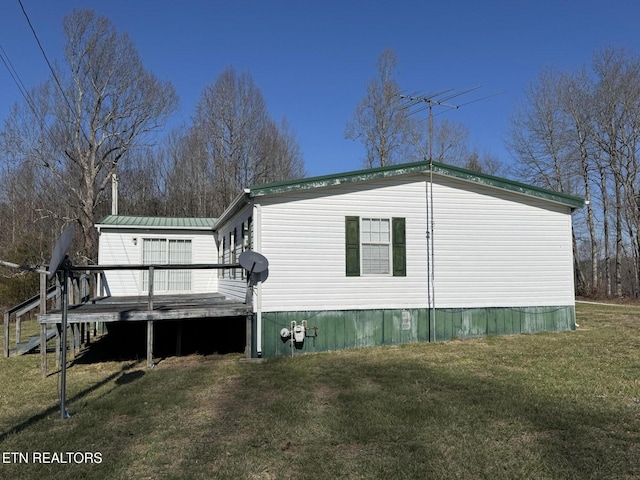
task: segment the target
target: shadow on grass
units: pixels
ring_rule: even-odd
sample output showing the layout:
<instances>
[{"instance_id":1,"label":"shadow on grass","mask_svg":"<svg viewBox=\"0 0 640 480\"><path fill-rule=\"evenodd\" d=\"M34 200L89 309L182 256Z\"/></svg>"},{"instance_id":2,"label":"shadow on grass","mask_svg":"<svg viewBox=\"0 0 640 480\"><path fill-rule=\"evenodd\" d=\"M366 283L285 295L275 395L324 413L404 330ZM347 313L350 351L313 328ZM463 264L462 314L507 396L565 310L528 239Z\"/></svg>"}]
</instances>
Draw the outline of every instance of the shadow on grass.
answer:
<instances>
[{"instance_id":1,"label":"shadow on grass","mask_svg":"<svg viewBox=\"0 0 640 480\"><path fill-rule=\"evenodd\" d=\"M248 435L246 428L260 416L264 419L254 429L253 437L236 444L241 452L250 444L247 455L262 455L258 448L272 448L265 461L282 462L279 467L296 464L295 478L512 478L633 478L640 473L640 426L633 413L615 405L596 405L568 400L566 394L551 389L538 393L527 384L527 378L493 377L491 372L456 371L445 366L441 368L392 355L385 359L360 357L353 363L324 355L320 358L279 359L257 366L249 379L234 385L233 394L215 408L225 411L221 418L233 419L224 428L219 425L210 434L222 445L229 445ZM223 471L242 476L251 473L232 463L233 452L218 460L210 478L224 478ZM196 458L217 458L216 443L197 446Z\"/></svg>"},{"instance_id":2,"label":"shadow on grass","mask_svg":"<svg viewBox=\"0 0 640 480\"><path fill-rule=\"evenodd\" d=\"M130 363L122 366L121 370L113 373L101 381L65 400L69 404L81 399L89 394L114 380L117 385L122 385L130 383L144 376L144 372L137 371L126 373L136 365L136 363ZM56 413L60 413L60 404L50 407L40 413L36 414L12 428L9 428L6 432L0 433L0 443L2 443L8 436L19 433L27 429L33 425Z\"/></svg>"},{"instance_id":3,"label":"shadow on grass","mask_svg":"<svg viewBox=\"0 0 640 480\"><path fill-rule=\"evenodd\" d=\"M363 351L276 359L259 364L229 363L224 359L207 359L191 369L188 362L146 375L127 366L74 397L74 401L117 377L110 402L96 402L92 407L112 422L93 433L95 442L117 439L117 446L104 446L105 469L103 478L123 478L129 467L149 478L258 478L292 478L301 479L346 478L444 478L636 478L640 473L640 423L636 410L626 409L619 403L591 404L585 401L571 401L571 387L550 388L531 384L535 371L514 375L491 369L485 357L470 367L429 363L427 345L406 349ZM57 410L52 407L0 436L0 442L13 432L21 431ZM138 457L119 455L132 445L145 454ZM223 364L227 377L213 374ZM135 382L135 388L117 388ZM94 411L84 421L93 421ZM75 428L81 430L88 424L78 424Z\"/></svg>"},{"instance_id":4,"label":"shadow on grass","mask_svg":"<svg viewBox=\"0 0 640 480\"><path fill-rule=\"evenodd\" d=\"M354 398L338 395L333 403L334 427L338 434L365 442L377 438L402 438L410 441L428 432L441 440L436 444L430 442L432 458L442 457L443 452L447 454L450 465L459 465L449 472L439 472L442 477L490 478L500 471L500 463L521 465L524 469L529 461L535 462L530 478L546 477L579 478L617 478L640 474L640 426L634 415L621 408L593 404L593 409L585 403L572 401L569 395L556 396L548 392L539 394L525 384L508 379L493 378L490 374L476 375L467 371L459 374L447 368L439 369L423 365L412 365L390 361L369 365L348 376L354 382L351 390L358 391L358 385L378 385L379 390L398 383L389 381L390 370L409 387L389 390L382 408L362 409L359 405L367 406L367 390ZM379 426L389 424L389 411L399 419L395 436ZM365 425L354 426L353 416L369 419ZM420 404L416 406L420 390L425 392ZM542 459L534 461L538 453ZM350 424L352 432L345 430Z\"/></svg>"}]
</instances>

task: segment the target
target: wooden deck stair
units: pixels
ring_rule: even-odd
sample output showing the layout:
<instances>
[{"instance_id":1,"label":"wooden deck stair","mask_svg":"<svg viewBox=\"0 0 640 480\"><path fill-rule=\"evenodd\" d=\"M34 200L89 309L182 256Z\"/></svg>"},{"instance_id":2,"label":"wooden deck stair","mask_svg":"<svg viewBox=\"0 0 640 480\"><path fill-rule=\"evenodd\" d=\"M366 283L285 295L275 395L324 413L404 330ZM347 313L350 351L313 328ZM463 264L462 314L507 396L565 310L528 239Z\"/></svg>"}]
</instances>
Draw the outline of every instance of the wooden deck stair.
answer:
<instances>
[{"instance_id":1,"label":"wooden deck stair","mask_svg":"<svg viewBox=\"0 0 640 480\"><path fill-rule=\"evenodd\" d=\"M30 335L27 341L23 342L17 344L15 349L11 349L9 352L9 356L17 356L32 352L40 349L40 335ZM47 341L55 337L58 328L54 327L48 328L46 332L46 337Z\"/></svg>"}]
</instances>

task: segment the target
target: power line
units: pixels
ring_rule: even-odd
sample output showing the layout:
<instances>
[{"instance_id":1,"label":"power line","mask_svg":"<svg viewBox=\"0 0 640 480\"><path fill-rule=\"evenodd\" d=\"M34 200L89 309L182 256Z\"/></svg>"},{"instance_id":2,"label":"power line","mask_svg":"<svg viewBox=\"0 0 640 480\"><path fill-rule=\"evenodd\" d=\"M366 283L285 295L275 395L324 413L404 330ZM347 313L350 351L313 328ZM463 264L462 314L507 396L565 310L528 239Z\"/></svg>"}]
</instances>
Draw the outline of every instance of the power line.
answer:
<instances>
[{"instance_id":1,"label":"power line","mask_svg":"<svg viewBox=\"0 0 640 480\"><path fill-rule=\"evenodd\" d=\"M48 58L44 49L28 15L23 5L22 0L18 0L18 2L26 19L34 37L45 60L59 89L72 113L74 111L73 107L64 90L59 80L51 63Z\"/></svg>"},{"instance_id":2,"label":"power line","mask_svg":"<svg viewBox=\"0 0 640 480\"><path fill-rule=\"evenodd\" d=\"M71 115L76 115L72 102L69 99L51 63L48 58L40 40L21 0L17 0L20 6L30 28L35 39L53 77L56 85L61 93L70 111ZM80 130L85 140L90 141L87 134L82 126L80 126ZM50 129L47 129L48 134L53 138Z\"/></svg>"},{"instance_id":3,"label":"power line","mask_svg":"<svg viewBox=\"0 0 640 480\"><path fill-rule=\"evenodd\" d=\"M8 55L0 43L0 59L5 66L9 74L13 80L21 94L33 112L36 113L35 109L35 105L29 93L21 79L15 68L10 60Z\"/></svg>"}]
</instances>

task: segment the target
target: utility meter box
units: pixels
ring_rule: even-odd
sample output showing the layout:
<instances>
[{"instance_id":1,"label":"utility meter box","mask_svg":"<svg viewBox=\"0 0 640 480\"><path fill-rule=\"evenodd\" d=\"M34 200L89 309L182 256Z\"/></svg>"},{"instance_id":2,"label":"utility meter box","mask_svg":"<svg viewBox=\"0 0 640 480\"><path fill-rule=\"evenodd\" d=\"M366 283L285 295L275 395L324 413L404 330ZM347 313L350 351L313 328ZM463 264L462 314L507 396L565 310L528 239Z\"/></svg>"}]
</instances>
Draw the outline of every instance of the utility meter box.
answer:
<instances>
[{"instance_id":1,"label":"utility meter box","mask_svg":"<svg viewBox=\"0 0 640 480\"><path fill-rule=\"evenodd\" d=\"M295 343L303 343L305 338L305 329L304 325L300 324L301 325L296 325L293 330L293 339Z\"/></svg>"}]
</instances>

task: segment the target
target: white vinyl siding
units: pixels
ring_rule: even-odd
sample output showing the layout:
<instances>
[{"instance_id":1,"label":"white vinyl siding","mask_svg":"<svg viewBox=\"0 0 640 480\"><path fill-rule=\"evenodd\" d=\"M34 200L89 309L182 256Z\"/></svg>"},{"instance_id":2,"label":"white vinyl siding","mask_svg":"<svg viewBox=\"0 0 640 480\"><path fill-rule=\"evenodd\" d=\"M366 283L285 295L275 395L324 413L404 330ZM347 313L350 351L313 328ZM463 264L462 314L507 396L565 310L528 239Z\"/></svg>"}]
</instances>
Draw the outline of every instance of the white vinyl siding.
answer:
<instances>
[{"instance_id":1,"label":"white vinyl siding","mask_svg":"<svg viewBox=\"0 0 640 480\"><path fill-rule=\"evenodd\" d=\"M224 245L224 252L221 251L221 258L224 263L237 263L239 257L243 250L248 249L253 233L251 230L254 227L250 219L252 215L252 207L247 205L217 230L220 248ZM228 298L244 302L246 298L246 292L247 284L245 275L238 269L230 269L225 271L224 275L219 280L219 292L223 294Z\"/></svg>"},{"instance_id":2,"label":"white vinyl siding","mask_svg":"<svg viewBox=\"0 0 640 480\"><path fill-rule=\"evenodd\" d=\"M142 233L134 229L111 229L104 227L100 232L99 255L99 265L123 265L130 264L134 265L143 264L143 239L154 239L163 240L172 239L185 241L189 239L191 246L191 263L218 263L218 251L213 235L211 231L179 231L162 230L156 234ZM106 271L107 278L112 295L117 296L131 296L142 295L147 292L143 288L143 272L138 270ZM185 293L206 293L218 291L217 270L191 270L189 275L191 279L190 291L181 291ZM154 284L157 280L157 275L162 272L157 269L154 273ZM184 284L184 279L180 279L178 274L174 279L179 283ZM174 263L184 263L182 260ZM175 254L180 250L174 250Z\"/></svg>"},{"instance_id":3,"label":"white vinyl siding","mask_svg":"<svg viewBox=\"0 0 640 480\"><path fill-rule=\"evenodd\" d=\"M428 286L426 201L429 197L427 175L413 174L364 182L347 183L324 188L302 190L255 198L261 207L261 251L270 261L269 276L262 286L262 311L285 311L414 308L428 308ZM550 305L561 306L574 304L570 207L540 199L439 175L434 175L433 205L434 221L434 287L436 308L509 307ZM345 276L345 218L349 216L373 219L404 217L406 221L406 278L383 275Z\"/></svg>"},{"instance_id":4,"label":"white vinyl siding","mask_svg":"<svg viewBox=\"0 0 640 480\"><path fill-rule=\"evenodd\" d=\"M495 190L448 178L434 185L434 218L435 290L436 306L453 308L469 306L480 307L500 306L505 307L548 305L574 305L573 260L571 238L571 216L567 207L509 192L492 194Z\"/></svg>"},{"instance_id":5,"label":"white vinyl siding","mask_svg":"<svg viewBox=\"0 0 640 480\"><path fill-rule=\"evenodd\" d=\"M298 191L276 196L257 197L261 208L260 251L269 261L269 275L261 287L263 311L286 311L397 308L417 308L426 306L426 239L425 187L423 174L409 177L396 177L361 183L351 183L324 188ZM396 277L390 275L346 276L345 233L345 217L376 219L406 218L406 276Z\"/></svg>"}]
</instances>

